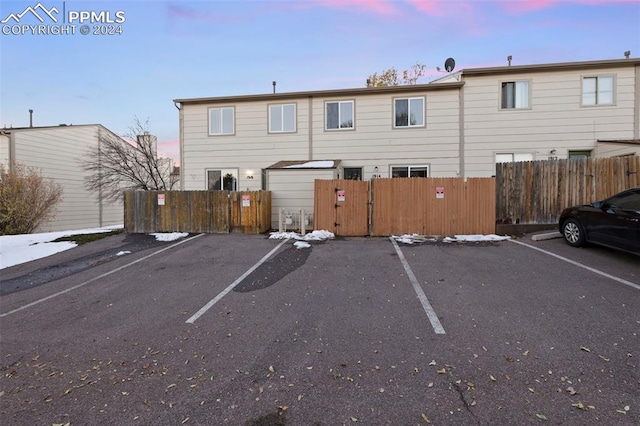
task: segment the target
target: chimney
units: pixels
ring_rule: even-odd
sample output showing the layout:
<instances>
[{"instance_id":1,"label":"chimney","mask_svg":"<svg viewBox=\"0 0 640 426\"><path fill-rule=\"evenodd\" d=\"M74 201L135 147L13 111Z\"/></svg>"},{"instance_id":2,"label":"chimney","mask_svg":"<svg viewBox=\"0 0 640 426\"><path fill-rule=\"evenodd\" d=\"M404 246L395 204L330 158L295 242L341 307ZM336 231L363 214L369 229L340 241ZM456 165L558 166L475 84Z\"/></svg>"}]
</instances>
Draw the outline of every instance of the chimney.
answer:
<instances>
[{"instance_id":1,"label":"chimney","mask_svg":"<svg viewBox=\"0 0 640 426\"><path fill-rule=\"evenodd\" d=\"M33 127L33 109L29 109L30 118L29 120L30 124L29 127Z\"/></svg>"}]
</instances>

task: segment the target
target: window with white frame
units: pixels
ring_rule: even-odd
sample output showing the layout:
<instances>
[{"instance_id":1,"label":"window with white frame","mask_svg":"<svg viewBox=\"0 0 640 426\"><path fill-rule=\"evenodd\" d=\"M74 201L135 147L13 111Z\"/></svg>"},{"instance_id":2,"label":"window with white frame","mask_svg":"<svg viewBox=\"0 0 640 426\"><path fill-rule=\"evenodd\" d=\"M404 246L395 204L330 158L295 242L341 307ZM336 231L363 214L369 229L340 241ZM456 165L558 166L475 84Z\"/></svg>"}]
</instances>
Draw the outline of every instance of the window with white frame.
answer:
<instances>
[{"instance_id":1,"label":"window with white frame","mask_svg":"<svg viewBox=\"0 0 640 426\"><path fill-rule=\"evenodd\" d=\"M421 177L425 177L425 178L429 176L429 166L425 165L412 165L408 166L391 166L391 178Z\"/></svg>"},{"instance_id":2,"label":"window with white frame","mask_svg":"<svg viewBox=\"0 0 640 426\"><path fill-rule=\"evenodd\" d=\"M272 133L296 132L296 106L295 102L290 104L269 105L269 132Z\"/></svg>"},{"instance_id":3,"label":"window with white frame","mask_svg":"<svg viewBox=\"0 0 640 426\"><path fill-rule=\"evenodd\" d=\"M515 81L511 82L501 82L501 109L517 109L530 108L530 85L529 81Z\"/></svg>"},{"instance_id":4,"label":"window with white frame","mask_svg":"<svg viewBox=\"0 0 640 426\"><path fill-rule=\"evenodd\" d=\"M588 106L597 105L612 105L614 102L614 76L593 76L591 77L584 77L582 81L582 105Z\"/></svg>"},{"instance_id":5,"label":"window with white frame","mask_svg":"<svg viewBox=\"0 0 640 426\"><path fill-rule=\"evenodd\" d=\"M495 153L495 162L498 163L515 162L532 161L534 156L530 153Z\"/></svg>"},{"instance_id":6,"label":"window with white frame","mask_svg":"<svg viewBox=\"0 0 640 426\"><path fill-rule=\"evenodd\" d=\"M237 170L229 169L207 170L207 184L208 190L216 190L237 191Z\"/></svg>"},{"instance_id":7,"label":"window with white frame","mask_svg":"<svg viewBox=\"0 0 640 426\"><path fill-rule=\"evenodd\" d=\"M230 135L234 134L234 107L221 107L217 108L209 108L209 135Z\"/></svg>"},{"instance_id":8,"label":"window with white frame","mask_svg":"<svg viewBox=\"0 0 640 426\"><path fill-rule=\"evenodd\" d=\"M394 127L423 127L425 118L425 97L414 97L412 98L399 98L394 100Z\"/></svg>"},{"instance_id":9,"label":"window with white frame","mask_svg":"<svg viewBox=\"0 0 640 426\"><path fill-rule=\"evenodd\" d=\"M337 101L335 102L326 102L326 130L347 129L354 129L354 101Z\"/></svg>"}]
</instances>

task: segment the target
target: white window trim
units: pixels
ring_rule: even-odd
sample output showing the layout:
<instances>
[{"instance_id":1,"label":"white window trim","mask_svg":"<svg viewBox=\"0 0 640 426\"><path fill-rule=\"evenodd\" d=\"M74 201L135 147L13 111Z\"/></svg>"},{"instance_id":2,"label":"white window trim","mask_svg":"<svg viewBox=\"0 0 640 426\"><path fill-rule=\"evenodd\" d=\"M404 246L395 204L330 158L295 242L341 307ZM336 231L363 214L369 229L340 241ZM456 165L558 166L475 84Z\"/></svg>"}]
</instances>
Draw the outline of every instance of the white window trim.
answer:
<instances>
[{"instance_id":1,"label":"white window trim","mask_svg":"<svg viewBox=\"0 0 640 426\"><path fill-rule=\"evenodd\" d=\"M534 160L534 154L530 152L494 152L494 163L497 164L513 162L517 162L532 161ZM501 155L503 156L507 155L511 155L511 161L502 161L498 162L497 157Z\"/></svg>"},{"instance_id":2,"label":"white window trim","mask_svg":"<svg viewBox=\"0 0 640 426\"><path fill-rule=\"evenodd\" d=\"M426 168L427 173L426 177L430 177L431 168L429 164L392 164L394 165L389 165L389 177L393 177L393 168L397 168L406 167L408 173L409 177L411 173L411 168Z\"/></svg>"},{"instance_id":3,"label":"white window trim","mask_svg":"<svg viewBox=\"0 0 640 426\"><path fill-rule=\"evenodd\" d=\"M297 104L294 102L291 103L273 104L268 104L268 133L274 133L278 134L285 133L297 133ZM282 129L284 129L284 106L288 106L291 105L294 107L294 121L293 126L294 126L293 130L275 130L271 129L271 107L280 107L281 111L281 123Z\"/></svg>"},{"instance_id":4,"label":"white window trim","mask_svg":"<svg viewBox=\"0 0 640 426\"><path fill-rule=\"evenodd\" d=\"M590 75L581 75L581 91L580 93L581 107L589 108L596 107L604 107L615 106L617 101L617 79L615 74L598 74L594 75L588 74ZM612 78L613 91L612 96L612 103L598 103L598 95L597 84L596 87L596 103L592 104L584 104L584 85L585 79L590 78L595 78L598 80L601 78L608 78Z\"/></svg>"},{"instance_id":5,"label":"white window trim","mask_svg":"<svg viewBox=\"0 0 640 426\"><path fill-rule=\"evenodd\" d=\"M235 106L218 106L214 107L209 107L207 111L207 115L208 135L211 136L226 136L235 135L235 131L236 125L235 121L236 117L235 112ZM224 109L231 109L233 116L232 127L233 127L231 132L212 133L211 124L211 114L213 110L220 110L220 114L222 114Z\"/></svg>"},{"instance_id":6,"label":"white window trim","mask_svg":"<svg viewBox=\"0 0 640 426\"><path fill-rule=\"evenodd\" d=\"M392 121L394 129L422 128L426 127L426 98L423 96L417 96L413 97L401 97L393 98L393 112ZM407 126L400 126L396 125L396 101L401 100L408 100L408 112L410 117L411 113L410 106L410 100L418 99L422 100L422 107L423 111L422 120L422 124L418 125L411 125L409 121Z\"/></svg>"},{"instance_id":7,"label":"white window trim","mask_svg":"<svg viewBox=\"0 0 640 426\"><path fill-rule=\"evenodd\" d=\"M355 130L355 117L356 113L355 108L355 100L332 100L328 101L325 101L324 106L324 130L332 132L335 131L351 131ZM340 104L345 103L352 103L352 127L340 127L341 118L340 115ZM338 128L327 128L327 104L338 103Z\"/></svg>"},{"instance_id":8,"label":"white window trim","mask_svg":"<svg viewBox=\"0 0 640 426\"><path fill-rule=\"evenodd\" d=\"M531 79L518 79L516 80L504 80L499 82L499 89L498 106L500 111L515 111L532 110L532 88L533 84ZM512 83L517 84L522 82L526 82L528 87L527 94L528 101L528 105L523 107L519 107L515 106L512 108L507 108L502 106L502 88L503 84L508 83ZM517 96L513 101L517 102Z\"/></svg>"},{"instance_id":9,"label":"white window trim","mask_svg":"<svg viewBox=\"0 0 640 426\"><path fill-rule=\"evenodd\" d=\"M209 191L209 180L208 176L210 171L220 171L221 175L220 178L220 183L222 189L223 186L223 179L225 175L229 173L232 174L235 180L234 183L234 187L233 191L237 191L239 186L239 168L218 168L210 167L205 169L205 182L204 187Z\"/></svg>"}]
</instances>

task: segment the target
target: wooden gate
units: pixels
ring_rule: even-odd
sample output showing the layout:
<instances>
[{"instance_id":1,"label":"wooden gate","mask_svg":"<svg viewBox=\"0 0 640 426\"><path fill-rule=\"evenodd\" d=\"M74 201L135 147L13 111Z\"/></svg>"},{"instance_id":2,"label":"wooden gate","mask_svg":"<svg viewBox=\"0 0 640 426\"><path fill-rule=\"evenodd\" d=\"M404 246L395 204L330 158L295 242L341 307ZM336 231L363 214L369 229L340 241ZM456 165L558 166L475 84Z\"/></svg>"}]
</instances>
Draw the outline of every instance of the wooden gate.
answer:
<instances>
[{"instance_id":1,"label":"wooden gate","mask_svg":"<svg viewBox=\"0 0 640 426\"><path fill-rule=\"evenodd\" d=\"M330 231L337 235L348 236L364 236L369 235L369 181L343 180L315 180L314 187L314 229Z\"/></svg>"}]
</instances>

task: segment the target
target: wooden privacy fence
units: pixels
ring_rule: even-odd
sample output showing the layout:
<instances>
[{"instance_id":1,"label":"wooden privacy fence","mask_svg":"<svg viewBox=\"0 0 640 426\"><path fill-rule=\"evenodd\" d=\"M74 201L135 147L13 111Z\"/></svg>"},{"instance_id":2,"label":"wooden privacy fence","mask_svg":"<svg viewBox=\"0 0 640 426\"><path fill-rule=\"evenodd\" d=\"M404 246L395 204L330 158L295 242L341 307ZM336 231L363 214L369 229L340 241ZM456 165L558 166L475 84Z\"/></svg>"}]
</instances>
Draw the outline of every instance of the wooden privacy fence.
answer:
<instances>
[{"instance_id":1,"label":"wooden privacy fence","mask_svg":"<svg viewBox=\"0 0 640 426\"><path fill-rule=\"evenodd\" d=\"M316 179L314 183L314 228L320 230L327 230L336 234L346 236L361 236L369 234L369 212L370 186L368 181L344 180L322 180Z\"/></svg>"},{"instance_id":2,"label":"wooden privacy fence","mask_svg":"<svg viewBox=\"0 0 640 426\"><path fill-rule=\"evenodd\" d=\"M629 156L625 157L601 158L577 158L556 160L496 164L496 224L555 224L562 210L567 206L589 203L603 199L623 190L640 186L640 156Z\"/></svg>"},{"instance_id":3,"label":"wooden privacy fence","mask_svg":"<svg viewBox=\"0 0 640 426\"><path fill-rule=\"evenodd\" d=\"M373 179L372 190L373 199L372 236L399 235L409 233L428 235L481 234L491 234L495 232L495 178L410 178Z\"/></svg>"},{"instance_id":4,"label":"wooden privacy fence","mask_svg":"<svg viewBox=\"0 0 640 426\"><path fill-rule=\"evenodd\" d=\"M271 192L267 191L237 192L219 191L128 191L124 193L125 232L134 233L166 232L219 233L239 232L246 233L264 233L270 229L271 211Z\"/></svg>"},{"instance_id":5,"label":"wooden privacy fence","mask_svg":"<svg viewBox=\"0 0 640 426\"><path fill-rule=\"evenodd\" d=\"M460 234L487 234L495 232L495 178L389 178L372 180L371 185L365 181L335 180L315 180L314 219L314 229L326 229L343 236L382 236L397 235L409 233L449 235Z\"/></svg>"}]
</instances>

